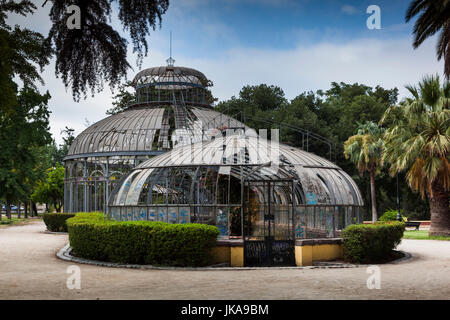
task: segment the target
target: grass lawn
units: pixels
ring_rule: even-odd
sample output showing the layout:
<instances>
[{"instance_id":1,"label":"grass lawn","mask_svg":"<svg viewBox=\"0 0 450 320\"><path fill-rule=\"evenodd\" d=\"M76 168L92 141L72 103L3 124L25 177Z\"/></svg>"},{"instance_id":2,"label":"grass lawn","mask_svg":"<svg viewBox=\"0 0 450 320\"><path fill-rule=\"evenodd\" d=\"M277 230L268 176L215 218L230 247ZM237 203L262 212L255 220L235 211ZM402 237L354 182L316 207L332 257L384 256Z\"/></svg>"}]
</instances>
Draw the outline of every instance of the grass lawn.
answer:
<instances>
[{"instance_id":1,"label":"grass lawn","mask_svg":"<svg viewBox=\"0 0 450 320\"><path fill-rule=\"evenodd\" d=\"M446 240L450 241L450 237L438 236L429 236L428 234L428 230L406 230L403 237L404 239L408 239L427 240Z\"/></svg>"},{"instance_id":2,"label":"grass lawn","mask_svg":"<svg viewBox=\"0 0 450 320\"><path fill-rule=\"evenodd\" d=\"M4 216L3 216L1 221L0 222L0 228L5 227L9 225L22 225L27 223L33 220L37 220L36 219L32 219L28 218L28 219L23 218L19 219L14 217L11 218L11 220L8 219Z\"/></svg>"}]
</instances>

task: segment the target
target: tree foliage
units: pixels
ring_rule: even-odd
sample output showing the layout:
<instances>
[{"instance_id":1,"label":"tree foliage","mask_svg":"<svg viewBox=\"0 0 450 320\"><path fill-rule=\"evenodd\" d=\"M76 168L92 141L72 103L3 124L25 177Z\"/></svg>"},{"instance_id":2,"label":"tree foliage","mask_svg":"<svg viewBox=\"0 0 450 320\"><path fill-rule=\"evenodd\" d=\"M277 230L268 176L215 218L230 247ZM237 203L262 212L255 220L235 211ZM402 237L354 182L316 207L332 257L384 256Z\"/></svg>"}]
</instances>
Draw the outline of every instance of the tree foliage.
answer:
<instances>
[{"instance_id":1,"label":"tree foliage","mask_svg":"<svg viewBox=\"0 0 450 320\"><path fill-rule=\"evenodd\" d=\"M382 165L382 154L384 146L383 135L384 130L375 123L373 122L367 122L363 124L360 124L356 135L350 136L344 144L344 155L354 163L361 174L367 171L379 172Z\"/></svg>"},{"instance_id":2,"label":"tree foliage","mask_svg":"<svg viewBox=\"0 0 450 320\"><path fill-rule=\"evenodd\" d=\"M89 89L92 94L103 89L104 81L112 87L119 85L122 78L126 77L126 71L130 66L127 60L127 42L110 24L113 0L48 0L51 4L50 17L52 25L46 42L55 49L56 57L56 75L61 77L66 87L71 86L74 100L78 101L82 95L86 96ZM138 53L138 65L140 65L143 57L148 51L147 37L151 29L155 29L157 22L161 23L161 17L166 11L169 4L168 0L118 0L119 13L118 17L125 30L129 31L133 46L133 51ZM67 22L72 13L66 11L69 5L77 5L80 9L80 29L68 29Z\"/></svg>"},{"instance_id":3,"label":"tree foliage","mask_svg":"<svg viewBox=\"0 0 450 320\"><path fill-rule=\"evenodd\" d=\"M12 80L16 77L20 79L26 87L36 89L35 82L43 83L38 67L41 69L48 63L52 52L51 48L45 45L45 39L41 34L18 26L11 27L6 23L6 19L9 13L19 14L24 16L32 12L36 7L31 1L25 0L18 2L11 0L0 0L0 100L0 111L6 112L10 112L12 107L17 104L17 84Z\"/></svg>"},{"instance_id":4,"label":"tree foliage","mask_svg":"<svg viewBox=\"0 0 450 320\"><path fill-rule=\"evenodd\" d=\"M355 166L350 160L345 158L343 146L346 140L357 133L359 124L369 121L378 123L387 109L397 103L398 88L386 89L379 86L372 87L356 83L351 84L340 82L333 82L329 89L301 93L291 100L287 100L281 90L259 94L259 97L280 97L276 99L271 98L261 102L257 98L239 95L228 100L219 102L216 106L217 110L236 117L255 129L264 128L274 128L281 129L280 136L281 142L301 148L303 144L306 150L306 139L305 135L288 127L288 125L300 128L318 134L332 143L332 160L351 175L360 188L368 213L370 209L371 200L370 185L367 172L361 176ZM428 199L422 200L404 183L405 173L399 172L401 203L405 216L415 219L429 219ZM377 206L379 211L383 212L396 206L396 178L390 176L387 170L383 169L375 178ZM309 150L328 159L330 150L329 145L309 137ZM273 91L276 86L260 85L259 90ZM255 118L269 120L265 122L256 120ZM246 92L255 92L254 87Z\"/></svg>"},{"instance_id":5,"label":"tree foliage","mask_svg":"<svg viewBox=\"0 0 450 320\"><path fill-rule=\"evenodd\" d=\"M368 172L370 176L371 195L372 211L372 221L375 222L378 220L377 211L375 187L375 175L380 172L380 170L383 164L382 157L384 142L382 138L384 130L375 123L373 122L367 122L363 124L360 124L356 135L349 137L344 144L344 156L355 164L361 176L364 172Z\"/></svg>"},{"instance_id":6,"label":"tree foliage","mask_svg":"<svg viewBox=\"0 0 450 320\"><path fill-rule=\"evenodd\" d=\"M426 194L430 200L431 220L430 234L435 235L450 235L450 212L449 208L450 184L450 164L449 160L450 142L450 84L446 81L441 88L439 76L427 76L419 83L418 87L412 86L407 87L413 98L408 98L399 105L390 107L386 112L381 122L390 124L385 135L385 146L384 159L390 163L390 170L391 174L407 170L406 180L412 189L420 192L423 198Z\"/></svg>"},{"instance_id":7,"label":"tree foliage","mask_svg":"<svg viewBox=\"0 0 450 320\"><path fill-rule=\"evenodd\" d=\"M57 212L60 212L63 205L64 199L64 166L58 165L55 167L47 169L46 175L45 179L39 182L32 195L31 194L31 199L35 202L45 203L48 210L50 208L50 204L54 206Z\"/></svg>"},{"instance_id":8,"label":"tree foliage","mask_svg":"<svg viewBox=\"0 0 450 320\"><path fill-rule=\"evenodd\" d=\"M27 202L36 184L42 177L47 168L46 153L41 151L52 140L49 131L49 112L47 106L50 96L48 92L44 94L39 93L36 87L36 82L44 83L39 72L49 61L52 51L46 44L45 39L41 34L18 26L11 26L6 23L7 16L11 13L26 15L31 13L37 8L31 1L25 0L20 1L0 0L0 142L0 201L7 203L7 213L10 218L9 205L13 203ZM20 80L20 84L16 83L16 79Z\"/></svg>"},{"instance_id":9,"label":"tree foliage","mask_svg":"<svg viewBox=\"0 0 450 320\"><path fill-rule=\"evenodd\" d=\"M116 114L123 111L127 108L128 108L131 103L135 102L136 98L136 96L132 88L133 88L131 81L129 81L124 83L119 86L119 92L113 96L113 101L112 103L113 107L107 110L105 114L111 115Z\"/></svg>"},{"instance_id":10,"label":"tree foliage","mask_svg":"<svg viewBox=\"0 0 450 320\"><path fill-rule=\"evenodd\" d=\"M17 103L14 107L14 112L4 113L0 113L0 155L0 198L8 204L17 203L28 199L36 182L41 178L42 173L46 168L41 167L44 165L42 153L38 152L41 147L47 145L51 140L51 136L49 132L49 112L47 108L47 104L50 97L49 93L42 95L33 89L25 87L21 89L17 97Z\"/></svg>"},{"instance_id":11,"label":"tree foliage","mask_svg":"<svg viewBox=\"0 0 450 320\"><path fill-rule=\"evenodd\" d=\"M450 76L450 2L447 0L413 0L407 10L405 17L406 22L408 22L418 15L418 17L414 25L413 34L414 38L413 47L417 48L428 38L440 32L436 49L438 60L444 58L445 63L444 72L448 79Z\"/></svg>"}]
</instances>

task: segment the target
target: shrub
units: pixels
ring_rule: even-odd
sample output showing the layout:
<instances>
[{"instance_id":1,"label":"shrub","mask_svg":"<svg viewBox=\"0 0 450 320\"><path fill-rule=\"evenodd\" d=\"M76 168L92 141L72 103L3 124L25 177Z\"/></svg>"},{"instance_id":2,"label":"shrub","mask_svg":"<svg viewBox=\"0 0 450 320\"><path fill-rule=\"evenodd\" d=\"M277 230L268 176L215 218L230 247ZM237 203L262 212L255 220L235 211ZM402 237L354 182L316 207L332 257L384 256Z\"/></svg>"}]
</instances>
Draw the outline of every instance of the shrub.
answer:
<instances>
[{"instance_id":1,"label":"shrub","mask_svg":"<svg viewBox=\"0 0 450 320\"><path fill-rule=\"evenodd\" d=\"M67 229L66 220L75 216L75 214L73 213L44 213L42 216L48 230L54 232L65 232L69 231Z\"/></svg>"},{"instance_id":2,"label":"shrub","mask_svg":"<svg viewBox=\"0 0 450 320\"><path fill-rule=\"evenodd\" d=\"M392 256L392 251L400 243L405 227L404 222L397 222L380 223L365 225L363 224L351 225L345 228L342 234L343 238L343 250L344 260L357 263L374 263L383 262Z\"/></svg>"},{"instance_id":3,"label":"shrub","mask_svg":"<svg viewBox=\"0 0 450 320\"><path fill-rule=\"evenodd\" d=\"M397 210L389 209L391 210L386 211L378 220L383 222L392 221L397 221ZM402 220L405 221L406 219L407 218L403 216L403 212L401 211Z\"/></svg>"},{"instance_id":4,"label":"shrub","mask_svg":"<svg viewBox=\"0 0 450 320\"><path fill-rule=\"evenodd\" d=\"M68 220L69 240L75 254L80 257L97 260L122 263L181 266L200 266L208 264L210 249L215 245L219 232L218 227L201 224L170 224L163 222L139 221L117 221L109 220L100 213L78 213L75 217Z\"/></svg>"}]
</instances>

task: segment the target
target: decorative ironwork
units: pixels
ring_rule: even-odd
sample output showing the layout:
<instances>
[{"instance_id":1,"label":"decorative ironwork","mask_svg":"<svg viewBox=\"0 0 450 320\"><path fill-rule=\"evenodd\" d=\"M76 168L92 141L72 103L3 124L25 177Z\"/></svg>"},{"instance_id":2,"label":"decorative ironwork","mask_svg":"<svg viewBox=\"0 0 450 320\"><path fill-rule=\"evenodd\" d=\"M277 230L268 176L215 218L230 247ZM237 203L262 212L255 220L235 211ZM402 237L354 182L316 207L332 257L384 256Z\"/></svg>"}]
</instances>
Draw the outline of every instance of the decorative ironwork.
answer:
<instances>
[{"instance_id":1,"label":"decorative ironwork","mask_svg":"<svg viewBox=\"0 0 450 320\"><path fill-rule=\"evenodd\" d=\"M244 242L244 255L245 259L244 262L245 266L250 267L259 266L257 267L268 266L291 266L295 265L294 246L294 241L290 240L272 240L274 239L269 237L264 240L250 240Z\"/></svg>"}]
</instances>

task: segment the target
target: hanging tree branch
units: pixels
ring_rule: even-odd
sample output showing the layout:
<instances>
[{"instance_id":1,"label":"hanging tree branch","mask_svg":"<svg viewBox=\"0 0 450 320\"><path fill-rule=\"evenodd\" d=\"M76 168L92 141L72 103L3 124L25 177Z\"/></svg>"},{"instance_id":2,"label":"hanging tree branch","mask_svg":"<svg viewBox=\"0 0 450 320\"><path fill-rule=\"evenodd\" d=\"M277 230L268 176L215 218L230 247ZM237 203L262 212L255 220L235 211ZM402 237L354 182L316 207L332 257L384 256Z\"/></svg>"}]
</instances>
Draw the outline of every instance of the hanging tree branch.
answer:
<instances>
[{"instance_id":1,"label":"hanging tree branch","mask_svg":"<svg viewBox=\"0 0 450 320\"><path fill-rule=\"evenodd\" d=\"M54 47L56 54L56 75L61 77L65 86L72 88L74 101L78 101L82 95L86 97L89 90L93 94L102 90L105 81L112 88L117 86L126 75L126 71L130 66L126 58L127 40L121 37L117 31L110 26L111 15L111 5L113 1L117 1L119 5L119 18L125 30L129 31L133 46L133 50L138 56L138 65L142 63L143 56L148 53L148 44L146 38L150 33L150 28L155 29L158 21L160 26L162 16L166 11L169 4L168 0L46 0L52 3L50 14L52 25L47 40ZM80 7L80 29L71 29L67 28L67 22L72 13L66 11L71 4Z\"/></svg>"}]
</instances>

